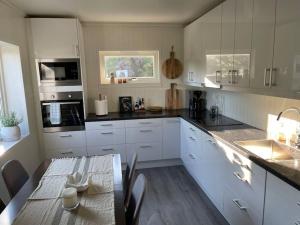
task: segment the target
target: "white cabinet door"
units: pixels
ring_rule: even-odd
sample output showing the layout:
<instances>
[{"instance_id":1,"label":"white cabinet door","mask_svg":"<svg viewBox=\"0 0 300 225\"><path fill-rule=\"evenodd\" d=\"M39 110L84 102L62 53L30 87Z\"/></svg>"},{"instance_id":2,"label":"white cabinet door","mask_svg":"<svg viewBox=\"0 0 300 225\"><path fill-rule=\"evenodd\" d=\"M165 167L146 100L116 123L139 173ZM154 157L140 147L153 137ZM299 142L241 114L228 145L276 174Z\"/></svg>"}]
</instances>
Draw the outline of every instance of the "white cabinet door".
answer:
<instances>
[{"instance_id":1,"label":"white cabinet door","mask_svg":"<svg viewBox=\"0 0 300 225\"><path fill-rule=\"evenodd\" d=\"M269 88L271 84L270 83L273 54L274 38L275 14L276 0L254 0L253 23L252 47L251 60L251 77L250 88Z\"/></svg>"},{"instance_id":2,"label":"white cabinet door","mask_svg":"<svg viewBox=\"0 0 300 225\"><path fill-rule=\"evenodd\" d=\"M162 128L160 127L141 127L139 128L126 128L126 143L141 143L162 142Z\"/></svg>"},{"instance_id":3,"label":"white cabinet door","mask_svg":"<svg viewBox=\"0 0 300 225\"><path fill-rule=\"evenodd\" d=\"M271 87L276 90L280 90L284 93L290 91L300 91L300 42L299 44L300 36L300 0L286 0L284 1L277 1L276 14L275 41L274 50L273 69L271 72L273 86Z\"/></svg>"},{"instance_id":4,"label":"white cabinet door","mask_svg":"<svg viewBox=\"0 0 300 225\"><path fill-rule=\"evenodd\" d=\"M271 174L267 172L266 198L265 196L265 208L264 225L296 225L300 224L300 192L283 181Z\"/></svg>"},{"instance_id":5,"label":"white cabinet door","mask_svg":"<svg viewBox=\"0 0 300 225\"><path fill-rule=\"evenodd\" d=\"M31 23L32 37L34 50L34 54L35 58L45 59L50 58L79 58L78 36L77 27L78 23L76 19L58 18L30 18Z\"/></svg>"},{"instance_id":6,"label":"white cabinet door","mask_svg":"<svg viewBox=\"0 0 300 225\"><path fill-rule=\"evenodd\" d=\"M217 84L221 83L221 74L220 61L221 39L221 4L206 14L202 18L202 22L203 44L202 59L205 64L205 79L204 77L205 86L209 87L213 87Z\"/></svg>"},{"instance_id":7,"label":"white cabinet door","mask_svg":"<svg viewBox=\"0 0 300 225\"><path fill-rule=\"evenodd\" d=\"M125 129L106 129L104 130L87 130L86 133L87 146L99 146L108 145L121 144L125 143Z\"/></svg>"},{"instance_id":8,"label":"white cabinet door","mask_svg":"<svg viewBox=\"0 0 300 225\"><path fill-rule=\"evenodd\" d=\"M221 81L222 85L234 85L235 81L234 79L233 66L234 57L233 56L234 51L235 19L235 0L228 0L223 3L222 4L222 8L221 41Z\"/></svg>"},{"instance_id":9,"label":"white cabinet door","mask_svg":"<svg viewBox=\"0 0 300 225\"><path fill-rule=\"evenodd\" d=\"M235 31L235 37L233 65L233 81L235 86L240 87L249 87L250 83L250 58L251 52L252 30L253 4L253 0L236 0L236 10L235 16L236 14Z\"/></svg>"},{"instance_id":10,"label":"white cabinet door","mask_svg":"<svg viewBox=\"0 0 300 225\"><path fill-rule=\"evenodd\" d=\"M130 144L126 144L127 159L128 158L130 159L135 152L137 153L139 162L143 161L147 161L158 160L162 159L162 144L160 143L154 143L150 142L152 143L146 143Z\"/></svg>"},{"instance_id":11,"label":"white cabinet door","mask_svg":"<svg viewBox=\"0 0 300 225\"><path fill-rule=\"evenodd\" d=\"M196 21L184 28L184 75L183 79L186 84L194 86L201 86L203 82L203 76L204 72L203 70L205 65L202 57L203 47L202 39L203 35L202 24L202 18L197 19Z\"/></svg>"},{"instance_id":12,"label":"white cabinet door","mask_svg":"<svg viewBox=\"0 0 300 225\"><path fill-rule=\"evenodd\" d=\"M86 146L85 136L85 132L83 131L72 131L70 132L62 132L48 133L44 133L44 139L45 149L67 149L73 147L79 147Z\"/></svg>"},{"instance_id":13,"label":"white cabinet door","mask_svg":"<svg viewBox=\"0 0 300 225\"><path fill-rule=\"evenodd\" d=\"M125 163L127 161L126 156L126 145L124 144L120 144L122 145L116 145L98 146L88 146L87 148L87 152L89 156L99 155L114 154L119 154L121 155L121 159L122 163Z\"/></svg>"},{"instance_id":14,"label":"white cabinet door","mask_svg":"<svg viewBox=\"0 0 300 225\"><path fill-rule=\"evenodd\" d=\"M180 118L168 118L163 120L163 159L167 159L180 158Z\"/></svg>"}]
</instances>

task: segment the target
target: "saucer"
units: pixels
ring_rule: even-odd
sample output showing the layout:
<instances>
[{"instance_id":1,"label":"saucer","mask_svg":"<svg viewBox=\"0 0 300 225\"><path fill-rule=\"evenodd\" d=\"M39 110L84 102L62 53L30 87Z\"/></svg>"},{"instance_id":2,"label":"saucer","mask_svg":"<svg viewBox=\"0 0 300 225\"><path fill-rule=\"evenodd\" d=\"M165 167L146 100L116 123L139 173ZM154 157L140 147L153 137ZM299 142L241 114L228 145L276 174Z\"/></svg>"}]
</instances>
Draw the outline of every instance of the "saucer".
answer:
<instances>
[{"instance_id":1,"label":"saucer","mask_svg":"<svg viewBox=\"0 0 300 225\"><path fill-rule=\"evenodd\" d=\"M80 204L80 202L78 202L74 207L68 208L67 208L62 205L62 207L63 209L68 211L72 211L78 208Z\"/></svg>"}]
</instances>

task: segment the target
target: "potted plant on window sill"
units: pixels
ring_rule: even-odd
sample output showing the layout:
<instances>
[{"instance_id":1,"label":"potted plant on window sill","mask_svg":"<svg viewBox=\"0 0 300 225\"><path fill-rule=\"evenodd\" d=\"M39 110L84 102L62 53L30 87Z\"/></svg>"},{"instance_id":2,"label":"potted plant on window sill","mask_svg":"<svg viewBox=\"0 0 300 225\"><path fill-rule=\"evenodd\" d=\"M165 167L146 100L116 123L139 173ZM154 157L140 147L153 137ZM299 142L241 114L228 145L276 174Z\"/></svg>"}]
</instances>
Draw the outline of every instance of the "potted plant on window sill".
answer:
<instances>
[{"instance_id":1,"label":"potted plant on window sill","mask_svg":"<svg viewBox=\"0 0 300 225\"><path fill-rule=\"evenodd\" d=\"M7 141L8 142L12 141L16 141L20 139L21 138L21 134L20 127L18 126L22 121L22 119L18 119L15 112L5 114L4 112L1 116L0 114L0 121L2 126L1 129L1 136L3 141Z\"/></svg>"}]
</instances>

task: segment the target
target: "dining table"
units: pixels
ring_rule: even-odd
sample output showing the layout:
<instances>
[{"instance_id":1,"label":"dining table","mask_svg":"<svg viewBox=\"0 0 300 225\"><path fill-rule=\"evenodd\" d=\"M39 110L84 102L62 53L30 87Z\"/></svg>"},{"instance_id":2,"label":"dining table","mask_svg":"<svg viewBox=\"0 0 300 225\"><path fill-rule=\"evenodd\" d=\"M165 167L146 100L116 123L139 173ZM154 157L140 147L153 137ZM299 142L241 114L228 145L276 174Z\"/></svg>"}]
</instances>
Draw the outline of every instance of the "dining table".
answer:
<instances>
[{"instance_id":1,"label":"dining table","mask_svg":"<svg viewBox=\"0 0 300 225\"><path fill-rule=\"evenodd\" d=\"M0 215L0 225L17 225L22 224L26 225L33 224L48 224L59 225L78 224L83 225L87 224L112 225L126 225L125 218L124 199L121 158L119 154L110 154L112 155L70 158L48 159L42 162L33 174L14 197L10 201L4 210ZM82 193L78 193L79 207L71 211L63 209L62 198L61 193L64 188L66 177L77 171L86 174L94 180L96 188L87 187L89 188ZM99 186L96 186L98 181Z\"/></svg>"}]
</instances>

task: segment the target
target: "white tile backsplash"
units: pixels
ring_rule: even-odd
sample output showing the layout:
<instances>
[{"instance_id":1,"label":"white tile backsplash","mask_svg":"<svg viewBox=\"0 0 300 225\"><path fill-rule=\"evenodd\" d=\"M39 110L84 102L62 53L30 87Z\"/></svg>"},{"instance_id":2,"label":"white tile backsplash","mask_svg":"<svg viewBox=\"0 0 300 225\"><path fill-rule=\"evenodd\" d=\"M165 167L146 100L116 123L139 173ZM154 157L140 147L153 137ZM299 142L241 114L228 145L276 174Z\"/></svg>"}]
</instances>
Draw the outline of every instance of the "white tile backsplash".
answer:
<instances>
[{"instance_id":1,"label":"white tile backsplash","mask_svg":"<svg viewBox=\"0 0 300 225\"><path fill-rule=\"evenodd\" d=\"M224 115L240 121L258 128L265 130L267 130L268 126L268 119L271 114L277 116L279 112L283 110L288 107L295 106L300 108L300 100L291 99L268 96L235 92L231 92L219 90L209 89L207 91L207 108L210 108L211 105L216 105L220 108L220 112ZM286 117L296 121L300 121L300 116L293 112L283 115Z\"/></svg>"}]
</instances>

